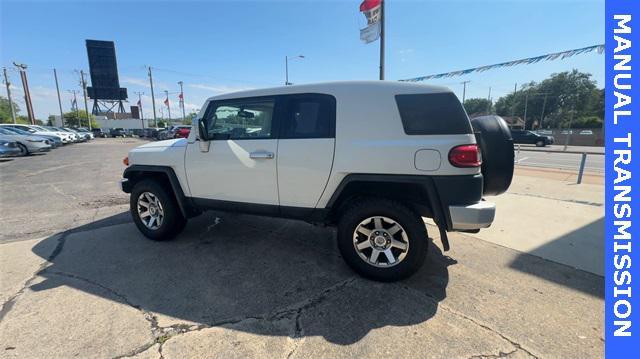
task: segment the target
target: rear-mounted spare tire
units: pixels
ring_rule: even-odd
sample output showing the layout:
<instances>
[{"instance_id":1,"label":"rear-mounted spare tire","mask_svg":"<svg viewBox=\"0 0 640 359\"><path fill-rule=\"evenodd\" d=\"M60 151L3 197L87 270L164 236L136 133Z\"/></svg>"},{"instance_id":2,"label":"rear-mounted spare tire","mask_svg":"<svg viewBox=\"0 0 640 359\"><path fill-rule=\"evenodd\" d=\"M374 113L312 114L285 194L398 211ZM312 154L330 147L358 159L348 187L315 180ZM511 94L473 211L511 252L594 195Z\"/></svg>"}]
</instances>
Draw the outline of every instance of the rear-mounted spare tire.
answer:
<instances>
[{"instance_id":1,"label":"rear-mounted spare tire","mask_svg":"<svg viewBox=\"0 0 640 359\"><path fill-rule=\"evenodd\" d=\"M471 119L471 123L478 143L480 146L482 157L482 164L481 168L484 182L483 195L498 195L504 193L509 187L512 180L514 168L514 155L513 140L509 129L505 120L498 116L482 116Z\"/></svg>"}]
</instances>

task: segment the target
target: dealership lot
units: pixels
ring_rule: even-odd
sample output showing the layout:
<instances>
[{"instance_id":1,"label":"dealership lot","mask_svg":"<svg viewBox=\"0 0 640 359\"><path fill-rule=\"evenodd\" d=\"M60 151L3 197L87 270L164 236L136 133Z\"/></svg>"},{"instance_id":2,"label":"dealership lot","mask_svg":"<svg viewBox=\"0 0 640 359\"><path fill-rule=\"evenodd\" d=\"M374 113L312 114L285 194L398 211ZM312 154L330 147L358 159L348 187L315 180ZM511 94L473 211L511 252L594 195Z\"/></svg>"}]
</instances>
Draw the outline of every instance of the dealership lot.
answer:
<instances>
[{"instance_id":1,"label":"dealership lot","mask_svg":"<svg viewBox=\"0 0 640 359\"><path fill-rule=\"evenodd\" d=\"M336 356L453 357L599 357L603 355L603 278L582 263L568 263L559 252L581 249L583 237L598 236L599 227L561 218L564 212L581 212L586 223L597 222L602 207L597 197L567 197L567 189L545 190L535 186L554 186L554 181L540 177L519 176L501 204L510 210L500 212L494 227L477 235L451 234L452 250L443 254L435 230L428 232L434 239L426 265L417 275L406 281L390 284L372 282L355 276L340 259L332 228L319 230L308 224L288 220L209 212L191 221L184 232L175 242L157 243L144 239L129 219L127 195L119 191L116 184L124 168L121 162L128 149L143 142L136 139L97 139L92 142L59 149L56 153L0 162L0 215L4 229L0 235L0 357L213 357L299 357ZM517 217L518 208L553 206L559 213L557 223ZM542 245L529 239L529 229L552 239Z\"/></svg>"}]
</instances>

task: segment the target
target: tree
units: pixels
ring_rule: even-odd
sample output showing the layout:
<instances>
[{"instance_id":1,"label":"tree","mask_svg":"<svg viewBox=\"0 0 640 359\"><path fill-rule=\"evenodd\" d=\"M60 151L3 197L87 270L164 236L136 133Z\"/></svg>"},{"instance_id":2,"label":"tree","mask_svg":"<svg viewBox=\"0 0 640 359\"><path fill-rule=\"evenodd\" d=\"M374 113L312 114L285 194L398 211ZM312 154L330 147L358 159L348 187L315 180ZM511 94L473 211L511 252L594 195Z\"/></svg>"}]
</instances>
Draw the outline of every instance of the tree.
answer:
<instances>
[{"instance_id":1,"label":"tree","mask_svg":"<svg viewBox=\"0 0 640 359\"><path fill-rule=\"evenodd\" d=\"M493 108L492 103L488 99L480 98L473 98L465 100L464 107L468 115L481 114L488 114L492 113Z\"/></svg>"},{"instance_id":2,"label":"tree","mask_svg":"<svg viewBox=\"0 0 640 359\"><path fill-rule=\"evenodd\" d=\"M574 70L570 72L557 73L539 83L531 82L522 86L518 91L502 97L496 101L495 108L497 114L503 116L519 116L526 120L525 127L529 129L538 128L567 128L572 115L573 117L572 125L581 123L593 125L599 123L592 118L599 118L601 123L604 116L604 90L596 87L595 81L591 79L591 74L581 72ZM589 120L580 120L584 118L589 118Z\"/></svg>"},{"instance_id":3,"label":"tree","mask_svg":"<svg viewBox=\"0 0 640 359\"><path fill-rule=\"evenodd\" d=\"M77 111L73 111L69 112L63 114L64 122L64 126L69 127L88 127L86 111L82 110ZM95 117L92 115L90 115L91 125L92 128L100 128L99 124L95 121Z\"/></svg>"},{"instance_id":4,"label":"tree","mask_svg":"<svg viewBox=\"0 0 640 359\"><path fill-rule=\"evenodd\" d=\"M3 97L0 97L0 123L13 123L13 121L11 111L11 106L12 104L17 117L17 115L20 110L18 105L14 102L10 104L8 99Z\"/></svg>"},{"instance_id":5,"label":"tree","mask_svg":"<svg viewBox=\"0 0 640 359\"><path fill-rule=\"evenodd\" d=\"M192 112L188 114L187 114L183 122L184 125L192 125L193 123L193 119L197 116L197 112Z\"/></svg>"}]
</instances>

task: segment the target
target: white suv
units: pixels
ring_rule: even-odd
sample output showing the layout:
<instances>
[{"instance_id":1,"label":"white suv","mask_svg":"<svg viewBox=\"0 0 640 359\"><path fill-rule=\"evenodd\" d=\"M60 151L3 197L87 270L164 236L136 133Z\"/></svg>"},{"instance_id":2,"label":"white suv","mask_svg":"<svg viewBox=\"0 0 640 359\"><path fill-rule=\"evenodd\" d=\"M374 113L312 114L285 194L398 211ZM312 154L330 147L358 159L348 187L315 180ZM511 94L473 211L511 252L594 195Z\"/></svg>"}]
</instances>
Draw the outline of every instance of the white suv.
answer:
<instances>
[{"instance_id":1,"label":"white suv","mask_svg":"<svg viewBox=\"0 0 640 359\"><path fill-rule=\"evenodd\" d=\"M314 223L337 225L338 246L346 262L358 273L377 280L390 281L408 277L422 265L428 248L427 232L422 217L432 218L439 228L444 247L448 249L447 231L476 231L492 224L496 205L483 200L483 194L500 194L509 187L513 171L513 145L507 125L498 117L490 117L472 125L456 96L448 88L394 82L368 81L291 86L247 91L213 97L205 103L188 138L154 142L137 147L129 152L121 185L124 192L131 193L130 208L134 222L144 235L155 240L171 239L181 231L189 218L211 209L299 219Z\"/></svg>"}]
</instances>

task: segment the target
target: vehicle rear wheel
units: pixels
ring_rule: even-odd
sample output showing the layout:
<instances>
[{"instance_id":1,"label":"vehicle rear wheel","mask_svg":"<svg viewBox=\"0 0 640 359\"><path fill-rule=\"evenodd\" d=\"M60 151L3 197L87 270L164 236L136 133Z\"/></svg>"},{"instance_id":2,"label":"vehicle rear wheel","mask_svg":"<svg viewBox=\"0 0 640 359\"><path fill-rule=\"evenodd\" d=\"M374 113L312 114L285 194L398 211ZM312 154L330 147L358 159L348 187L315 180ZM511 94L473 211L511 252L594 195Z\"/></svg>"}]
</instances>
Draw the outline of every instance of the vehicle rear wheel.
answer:
<instances>
[{"instance_id":1,"label":"vehicle rear wheel","mask_svg":"<svg viewBox=\"0 0 640 359\"><path fill-rule=\"evenodd\" d=\"M538 141L537 143L536 141L536 146L539 147L543 147L545 146L545 142L543 141Z\"/></svg>"},{"instance_id":2,"label":"vehicle rear wheel","mask_svg":"<svg viewBox=\"0 0 640 359\"><path fill-rule=\"evenodd\" d=\"M29 152L26 146L20 143L17 143L18 147L20 150L19 156L25 156L29 155Z\"/></svg>"},{"instance_id":3,"label":"vehicle rear wheel","mask_svg":"<svg viewBox=\"0 0 640 359\"><path fill-rule=\"evenodd\" d=\"M162 241L172 239L183 230L186 224L186 220L183 216L173 195L157 182L152 180L145 180L136 184L131 192L130 203L130 211L134 222L140 231L148 238L158 241Z\"/></svg>"},{"instance_id":4,"label":"vehicle rear wheel","mask_svg":"<svg viewBox=\"0 0 640 359\"><path fill-rule=\"evenodd\" d=\"M406 206L396 201L384 199L365 199L357 202L344 211L338 225L338 247L346 263L355 271L365 277L380 281L397 281L408 277L415 273L423 264L427 253L428 245L428 238L426 228L424 223L419 215Z\"/></svg>"}]
</instances>

